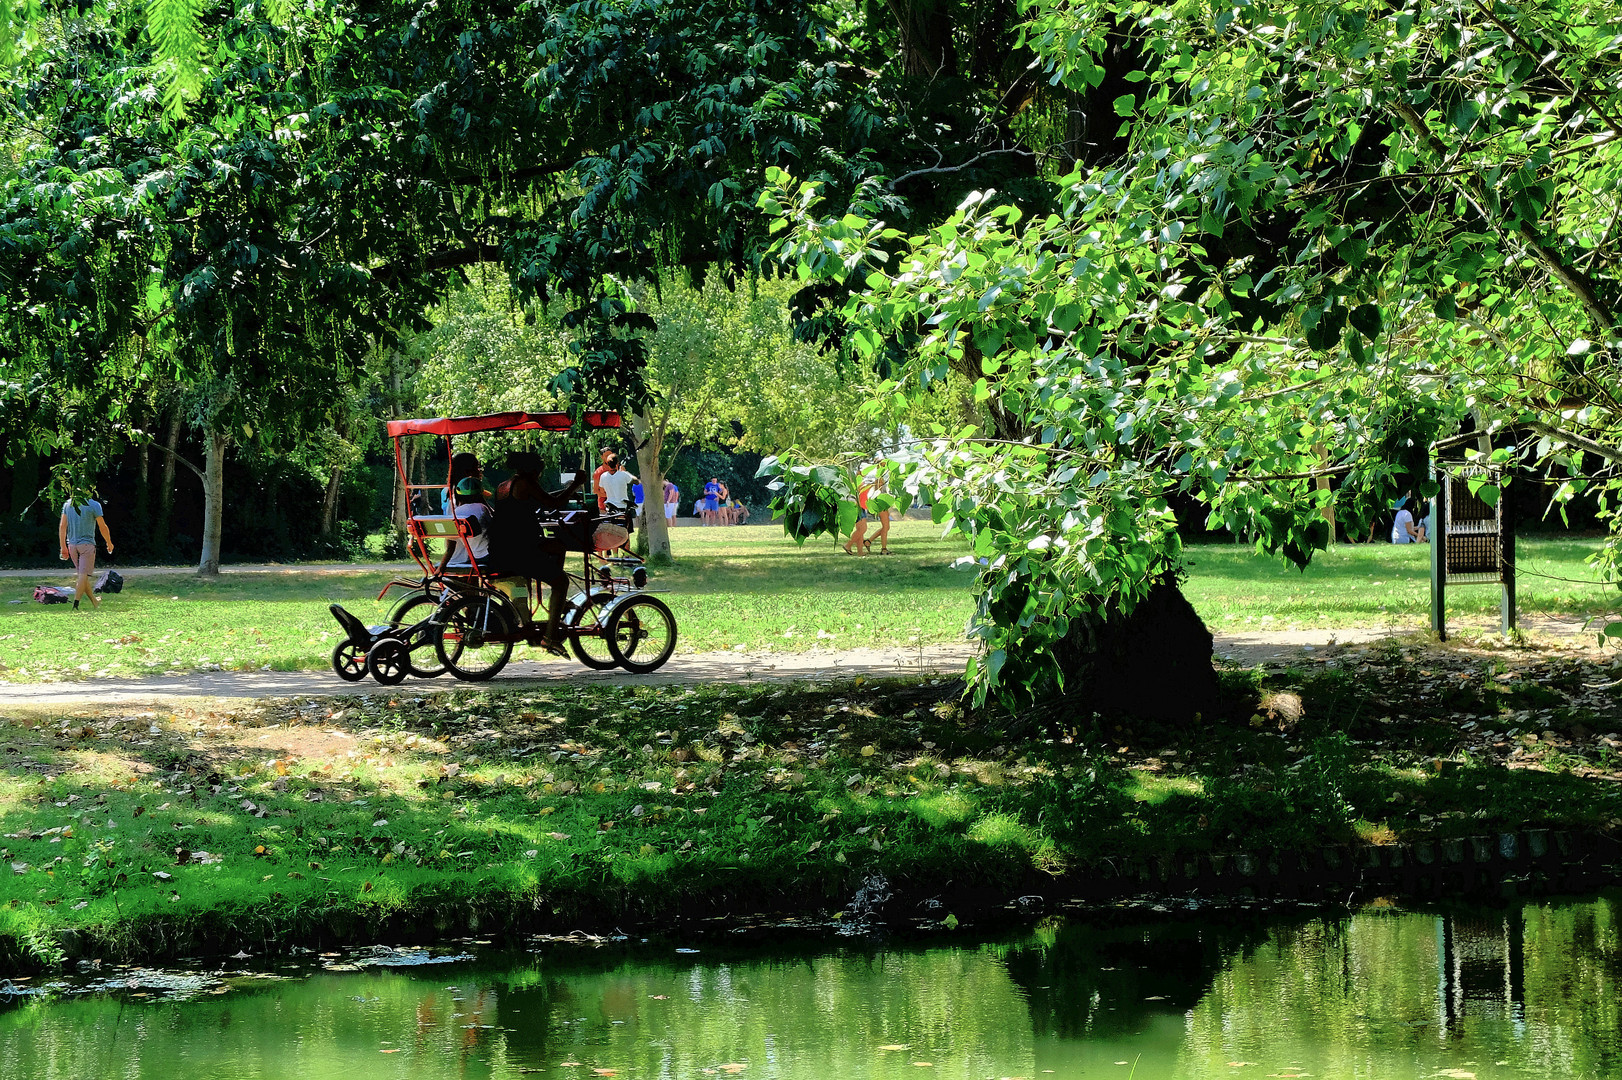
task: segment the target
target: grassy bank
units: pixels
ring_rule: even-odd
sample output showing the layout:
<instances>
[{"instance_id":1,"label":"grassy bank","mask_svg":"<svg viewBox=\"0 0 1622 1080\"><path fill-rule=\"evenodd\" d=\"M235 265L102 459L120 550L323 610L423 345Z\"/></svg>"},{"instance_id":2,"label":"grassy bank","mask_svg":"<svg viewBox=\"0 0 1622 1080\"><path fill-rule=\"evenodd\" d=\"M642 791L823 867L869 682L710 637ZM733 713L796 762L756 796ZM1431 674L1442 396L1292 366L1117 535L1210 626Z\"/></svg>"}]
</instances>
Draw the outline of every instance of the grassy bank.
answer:
<instances>
[{"instance_id":1,"label":"grassy bank","mask_svg":"<svg viewBox=\"0 0 1622 1080\"><path fill-rule=\"evenodd\" d=\"M1471 834L1531 826L1622 827L1622 750L1611 670L1570 658L1508 653L1508 658L1356 650L1296 672L1227 674L1233 713L1178 732L1143 724L1083 723L1073 741L1008 735L1004 721L963 713L950 684L888 681L771 688L571 688L525 694L459 690L419 699L375 694L335 702L263 704L244 709L102 710L61 717L0 709L0 858L0 937L36 960L54 957L65 929L93 953L134 955L388 926L457 927L650 917L714 905L816 909L840 906L871 870L950 901L976 885L996 889L1076 873L1105 858Z\"/></svg>"},{"instance_id":2,"label":"grassy bank","mask_svg":"<svg viewBox=\"0 0 1622 1080\"><path fill-rule=\"evenodd\" d=\"M849 557L825 541L797 548L774 526L677 530L678 565L655 573L654 586L665 591L680 623L680 649L691 653L741 648L773 651L923 644L959 640L971 614L970 571L952 568L962 546L939 539L937 526L910 520L895 525L892 557ZM371 622L385 619L390 606L373 600L388 575L377 573L303 573L226 576L210 583L182 574L134 577L125 593L107 598L101 613L32 604L30 579L0 580L0 652L0 678L17 681L153 674L214 668L304 670L323 668L340 635L326 608L336 600ZM1362 626L1427 626L1428 554L1424 548L1348 544L1321 555L1304 574L1233 544L1191 547L1187 594L1214 631ZM1559 579L1592 579L1584 560L1595 545L1587 540L1522 541L1522 613L1592 616L1612 610L1615 589ZM1470 585L1449 593L1453 620L1496 619L1497 589Z\"/></svg>"}]
</instances>

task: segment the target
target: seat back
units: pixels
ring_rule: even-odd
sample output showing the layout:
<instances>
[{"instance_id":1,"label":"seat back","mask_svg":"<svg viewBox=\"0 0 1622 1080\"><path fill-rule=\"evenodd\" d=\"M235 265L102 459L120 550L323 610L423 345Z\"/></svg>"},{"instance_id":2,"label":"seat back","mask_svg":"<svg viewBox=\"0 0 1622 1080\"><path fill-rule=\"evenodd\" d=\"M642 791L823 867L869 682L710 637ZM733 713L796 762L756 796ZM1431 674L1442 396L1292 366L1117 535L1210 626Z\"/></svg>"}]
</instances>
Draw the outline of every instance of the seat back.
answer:
<instances>
[{"instance_id":1,"label":"seat back","mask_svg":"<svg viewBox=\"0 0 1622 1080\"><path fill-rule=\"evenodd\" d=\"M436 539L456 540L461 536L457 518L451 515L424 515L410 517L408 528L413 537L421 540Z\"/></svg>"},{"instance_id":2,"label":"seat back","mask_svg":"<svg viewBox=\"0 0 1622 1080\"><path fill-rule=\"evenodd\" d=\"M329 610L346 634L348 640L358 645L369 645L371 636L366 626L354 615L339 605L335 603L328 606Z\"/></svg>"}]
</instances>

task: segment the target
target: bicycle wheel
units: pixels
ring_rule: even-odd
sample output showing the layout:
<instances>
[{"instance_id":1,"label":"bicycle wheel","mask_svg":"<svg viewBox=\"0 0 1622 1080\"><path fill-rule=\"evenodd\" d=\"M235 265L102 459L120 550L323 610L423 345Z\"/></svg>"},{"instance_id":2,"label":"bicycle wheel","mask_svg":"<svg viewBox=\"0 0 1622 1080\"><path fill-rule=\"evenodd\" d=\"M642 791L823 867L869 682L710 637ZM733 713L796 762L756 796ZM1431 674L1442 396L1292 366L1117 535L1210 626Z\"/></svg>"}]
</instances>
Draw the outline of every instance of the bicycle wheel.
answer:
<instances>
[{"instance_id":1,"label":"bicycle wheel","mask_svg":"<svg viewBox=\"0 0 1622 1080\"><path fill-rule=\"evenodd\" d=\"M366 648L356 645L346 638L335 646L331 658L332 667L338 676L346 681L355 682L364 679L367 673L366 660Z\"/></svg>"},{"instance_id":2,"label":"bicycle wheel","mask_svg":"<svg viewBox=\"0 0 1622 1080\"><path fill-rule=\"evenodd\" d=\"M608 647L619 666L632 673L649 673L661 667L673 653L677 638L677 625L674 615L662 601L653 596L639 595L626 600L615 611L608 625Z\"/></svg>"},{"instance_id":3,"label":"bicycle wheel","mask_svg":"<svg viewBox=\"0 0 1622 1080\"><path fill-rule=\"evenodd\" d=\"M437 660L437 651L432 648L432 632L424 632L414 641L407 641L409 670L412 675L421 678L435 678L447 673L447 667ZM437 597L424 592L410 595L395 607L389 618L390 629L396 631L410 627L428 617L440 602ZM459 649L459 639L453 647ZM424 656L423 660L416 659L420 655Z\"/></svg>"},{"instance_id":4,"label":"bicycle wheel","mask_svg":"<svg viewBox=\"0 0 1622 1080\"><path fill-rule=\"evenodd\" d=\"M593 595L584 605L577 617L572 622L569 640L570 647L577 659L586 666L595 670L607 670L616 666L617 662L609 648L607 638L600 632L599 613L608 600L612 599L612 594L604 592ZM598 633L580 633L581 628L588 630L597 629Z\"/></svg>"},{"instance_id":5,"label":"bicycle wheel","mask_svg":"<svg viewBox=\"0 0 1622 1080\"><path fill-rule=\"evenodd\" d=\"M395 685L403 681L410 669L409 650L405 643L397 638L385 637L374 644L367 654L366 665L373 678L382 685Z\"/></svg>"},{"instance_id":6,"label":"bicycle wheel","mask_svg":"<svg viewBox=\"0 0 1622 1080\"><path fill-rule=\"evenodd\" d=\"M487 593L465 593L448 601L442 613L443 621L435 630L434 645L439 660L456 678L469 681L484 681L494 677L505 665L510 657L517 634L515 620L504 597Z\"/></svg>"}]
</instances>

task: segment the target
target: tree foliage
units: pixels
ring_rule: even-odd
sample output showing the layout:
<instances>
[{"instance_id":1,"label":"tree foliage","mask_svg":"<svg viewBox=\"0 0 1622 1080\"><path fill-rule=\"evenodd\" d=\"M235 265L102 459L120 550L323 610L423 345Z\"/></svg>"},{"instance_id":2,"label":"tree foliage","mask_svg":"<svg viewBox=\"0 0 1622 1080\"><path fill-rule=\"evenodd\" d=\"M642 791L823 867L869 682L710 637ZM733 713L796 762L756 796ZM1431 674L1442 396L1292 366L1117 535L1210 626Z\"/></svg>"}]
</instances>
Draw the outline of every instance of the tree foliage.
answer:
<instances>
[{"instance_id":1,"label":"tree foliage","mask_svg":"<svg viewBox=\"0 0 1622 1080\"><path fill-rule=\"evenodd\" d=\"M1332 538L1314 477L1356 474L1363 494L1350 508L1361 515L1396 493L1392 439L1427 442L1474 412L1492 431L1542 434L1541 453L1563 443L1615 455L1617 184L1617 14L1604 6L1533 4L1512 8L1466 1L1407 8L1308 3L1240 4L1216 8L1087 2L1038 4L1026 36L1058 84L1081 88L1119 77L1132 88L1115 99L1119 152L1082 165L1055 185L1056 213L1032 214L990 192L972 195L947 222L928 230L899 229L866 204L830 213L815 187L782 176L762 205L792 225L781 254L803 276L854 290L840 313L854 349L868 355L905 341L907 360L874 408L888 408L956 371L974 380L984 423L963 431L940 430L892 462L896 483L929 493L984 561L977 631L988 648L976 685L1018 698L1058 693L1065 675L1054 658L1073 621L1128 611L1181 560L1168 495L1187 492L1209 505L1214 521L1257 535L1259 546L1303 564Z\"/></svg>"}]
</instances>

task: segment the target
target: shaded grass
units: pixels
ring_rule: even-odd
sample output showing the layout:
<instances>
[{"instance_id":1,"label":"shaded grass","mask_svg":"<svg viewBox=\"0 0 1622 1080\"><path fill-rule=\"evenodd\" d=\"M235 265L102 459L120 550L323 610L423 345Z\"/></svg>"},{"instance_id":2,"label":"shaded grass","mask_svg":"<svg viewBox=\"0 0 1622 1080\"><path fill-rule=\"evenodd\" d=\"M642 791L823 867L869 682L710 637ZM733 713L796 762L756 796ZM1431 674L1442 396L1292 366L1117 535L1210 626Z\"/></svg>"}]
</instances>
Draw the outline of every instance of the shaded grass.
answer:
<instances>
[{"instance_id":1,"label":"shaded grass","mask_svg":"<svg viewBox=\"0 0 1622 1080\"><path fill-rule=\"evenodd\" d=\"M107 953L172 952L242 936L281 938L406 924L446 929L662 916L718 903L811 910L839 906L870 872L943 898L1087 873L1093 865L1160 854L1471 834L1530 826L1622 827L1622 772L1618 771L1615 703L1589 688L1606 670L1581 662L1447 660L1366 649L1341 663L1288 672L1228 672L1224 677L1238 711L1180 730L1124 721L1085 723L1070 739L1010 738L1006 718L964 711L953 683L894 680L765 688L582 687L518 693L460 690L409 699L376 694L323 703L268 703L237 711L104 709L68 716L12 710L0 732L0 854L12 872L0 876L0 936L36 960L53 957L63 929ZM1300 692L1305 715L1285 726L1250 709L1283 686Z\"/></svg>"}]
</instances>

